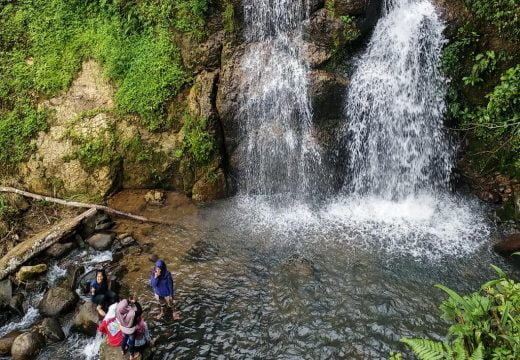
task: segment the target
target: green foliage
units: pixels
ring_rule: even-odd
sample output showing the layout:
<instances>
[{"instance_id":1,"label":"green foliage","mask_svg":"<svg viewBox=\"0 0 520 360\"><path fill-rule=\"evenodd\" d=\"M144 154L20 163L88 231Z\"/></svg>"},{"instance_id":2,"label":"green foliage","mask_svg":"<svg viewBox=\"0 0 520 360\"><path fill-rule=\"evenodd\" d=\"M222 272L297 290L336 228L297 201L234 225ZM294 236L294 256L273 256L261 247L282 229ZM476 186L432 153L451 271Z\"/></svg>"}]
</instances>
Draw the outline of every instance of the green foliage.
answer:
<instances>
[{"instance_id":1,"label":"green foliage","mask_svg":"<svg viewBox=\"0 0 520 360\"><path fill-rule=\"evenodd\" d=\"M476 137L490 146L494 149L486 153L487 157L484 157L481 166L484 169L491 161L502 169L520 178L520 159L518 155L520 152L520 64L507 70L500 78L501 82L495 87L493 91L486 96L488 102L486 106L479 106L475 110L471 111L467 109L460 114L464 119L466 126L472 128Z\"/></svg>"},{"instance_id":2,"label":"green foliage","mask_svg":"<svg viewBox=\"0 0 520 360\"><path fill-rule=\"evenodd\" d=\"M497 27L501 35L509 37L511 39L516 39L520 38L520 2L517 0L465 0L466 6L481 19Z\"/></svg>"},{"instance_id":3,"label":"green foliage","mask_svg":"<svg viewBox=\"0 0 520 360\"><path fill-rule=\"evenodd\" d=\"M487 51L484 53L480 53L476 55L474 60L474 64L469 75L462 78L465 85L470 85L472 86L483 81L482 75L491 73L496 70L498 62L503 61L507 56L503 54L496 55L495 51Z\"/></svg>"},{"instance_id":4,"label":"green foliage","mask_svg":"<svg viewBox=\"0 0 520 360\"><path fill-rule=\"evenodd\" d=\"M458 28L454 40L443 49L441 68L445 74L455 78L459 77L463 70L464 63L463 58L466 53L472 53L480 37L478 33L471 29L470 25L467 24Z\"/></svg>"},{"instance_id":5,"label":"green foliage","mask_svg":"<svg viewBox=\"0 0 520 360\"><path fill-rule=\"evenodd\" d=\"M214 135L207 130L207 119L202 117L197 117L187 113L183 117L185 134L184 144L185 152L197 163L201 165L206 164L210 161L210 157L215 147Z\"/></svg>"},{"instance_id":6,"label":"green foliage","mask_svg":"<svg viewBox=\"0 0 520 360\"><path fill-rule=\"evenodd\" d=\"M136 136L123 142L123 148L125 152L125 161L134 161L138 163L146 164L150 166L154 166L161 163L165 160L165 154L160 151L156 151L154 147L150 144L145 142L140 135Z\"/></svg>"},{"instance_id":7,"label":"green foliage","mask_svg":"<svg viewBox=\"0 0 520 360\"><path fill-rule=\"evenodd\" d=\"M4 220L8 219L11 215L15 213L16 211L15 209L11 207L8 201L3 194L0 194L0 220Z\"/></svg>"},{"instance_id":8,"label":"green foliage","mask_svg":"<svg viewBox=\"0 0 520 360\"><path fill-rule=\"evenodd\" d=\"M325 3L325 8L333 13L335 12L335 0L326 0Z\"/></svg>"},{"instance_id":9,"label":"green foliage","mask_svg":"<svg viewBox=\"0 0 520 360\"><path fill-rule=\"evenodd\" d=\"M411 348L420 360L435 359L474 359L511 360L520 358L520 284L508 278L504 272L497 267L493 266L498 275L498 278L485 283L478 292L467 295L460 295L454 291L442 285L436 286L448 294L448 299L442 303L440 308L444 319L453 322L448 331L448 342L438 342L426 339L402 339L401 341Z\"/></svg>"},{"instance_id":10,"label":"green foliage","mask_svg":"<svg viewBox=\"0 0 520 360\"><path fill-rule=\"evenodd\" d=\"M18 103L13 110L4 113L0 113L0 166L6 169L11 169L19 162L27 159L30 154L35 148L30 142L35 134L47 128L46 117L46 112L37 110L33 106L29 104Z\"/></svg>"},{"instance_id":11,"label":"green foliage","mask_svg":"<svg viewBox=\"0 0 520 360\"><path fill-rule=\"evenodd\" d=\"M174 27L181 32L188 33L198 39L203 39L206 35L205 22L205 18L208 8L208 0L176 0L174 7L175 13Z\"/></svg>"},{"instance_id":12,"label":"green foliage","mask_svg":"<svg viewBox=\"0 0 520 360\"><path fill-rule=\"evenodd\" d=\"M231 34L236 30L235 17L234 7L230 0L225 0L224 3L224 10L222 14L222 17L224 25L224 29L226 33Z\"/></svg>"},{"instance_id":13,"label":"green foliage","mask_svg":"<svg viewBox=\"0 0 520 360\"><path fill-rule=\"evenodd\" d=\"M361 33L360 32L356 27L354 23L354 17L350 16L340 16L339 18L343 23L345 27L345 29L343 32L343 37L344 35L346 41L350 41L354 40L359 37Z\"/></svg>"},{"instance_id":14,"label":"green foliage","mask_svg":"<svg viewBox=\"0 0 520 360\"><path fill-rule=\"evenodd\" d=\"M65 160L77 159L88 169L93 169L105 166L109 166L121 156L117 150L117 139L115 130L111 124L106 129L98 129L95 135L83 133L78 133L73 127L81 121L87 122L95 116L97 112L102 111L102 109L98 109L81 114L78 118L71 122L67 130L66 135L77 147L72 154L66 156Z\"/></svg>"},{"instance_id":15,"label":"green foliage","mask_svg":"<svg viewBox=\"0 0 520 360\"><path fill-rule=\"evenodd\" d=\"M190 80L183 68L180 54L170 34L170 28L181 21L177 18L186 12L200 15L205 12L206 0L192 0L173 3L154 0L133 1L129 0L99 0L95 1L69 0L29 0L14 2L0 1L0 127L0 164L14 164L25 159L32 148L28 142L36 132L45 128L44 115L33 106L43 97L53 96L67 89L86 58L93 58L103 64L106 74L116 85L115 101L117 110L122 114L134 113L140 115L149 130L166 130L170 126L165 115L166 103L179 92L180 88ZM93 141L80 151L79 156L100 152L101 143ZM96 163L104 163L106 158L97 158Z\"/></svg>"}]
</instances>

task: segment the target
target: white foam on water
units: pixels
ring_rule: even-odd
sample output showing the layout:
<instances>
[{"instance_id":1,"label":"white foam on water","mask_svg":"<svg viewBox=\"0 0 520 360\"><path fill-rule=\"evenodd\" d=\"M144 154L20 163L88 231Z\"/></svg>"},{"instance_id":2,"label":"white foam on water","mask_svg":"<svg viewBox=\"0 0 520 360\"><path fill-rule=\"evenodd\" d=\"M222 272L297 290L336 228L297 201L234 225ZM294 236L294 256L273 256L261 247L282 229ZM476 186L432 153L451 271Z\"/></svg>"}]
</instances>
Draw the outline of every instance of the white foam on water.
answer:
<instances>
[{"instance_id":1,"label":"white foam on water","mask_svg":"<svg viewBox=\"0 0 520 360\"><path fill-rule=\"evenodd\" d=\"M304 203L293 203L281 208L278 201L269 201L269 197L259 197L237 198L238 205L231 216L236 218L234 222L247 232L258 234L266 234L275 242L285 241L324 245L331 242L341 242L347 246L380 251L397 255L411 256L416 259L436 261L446 257L462 257L478 250L487 242L490 232L490 226L479 203L453 194L446 193L432 194L425 193L417 195L411 195L401 200L389 200L374 196L350 196L340 197L314 207Z\"/></svg>"},{"instance_id":2,"label":"white foam on water","mask_svg":"<svg viewBox=\"0 0 520 360\"><path fill-rule=\"evenodd\" d=\"M104 340L102 335L100 334L102 333L97 332L95 338L89 340L84 347L81 353L85 358L86 360L90 360L95 359L97 358L99 354L99 350L101 345Z\"/></svg>"},{"instance_id":3,"label":"white foam on water","mask_svg":"<svg viewBox=\"0 0 520 360\"><path fill-rule=\"evenodd\" d=\"M30 328L39 318L39 310L34 307L30 306L27 310L24 316L20 321L16 322L10 323L0 328L0 337L4 336L10 332L17 330L22 330Z\"/></svg>"},{"instance_id":4,"label":"white foam on water","mask_svg":"<svg viewBox=\"0 0 520 360\"><path fill-rule=\"evenodd\" d=\"M111 251L107 250L107 251L84 252L81 255L81 261L85 268L85 273L90 271L94 269L96 265L100 263L112 261L113 256Z\"/></svg>"},{"instance_id":5,"label":"white foam on water","mask_svg":"<svg viewBox=\"0 0 520 360\"><path fill-rule=\"evenodd\" d=\"M47 280L50 287L54 286L57 282L57 281L66 276L67 271L56 264L54 264L47 273Z\"/></svg>"}]
</instances>

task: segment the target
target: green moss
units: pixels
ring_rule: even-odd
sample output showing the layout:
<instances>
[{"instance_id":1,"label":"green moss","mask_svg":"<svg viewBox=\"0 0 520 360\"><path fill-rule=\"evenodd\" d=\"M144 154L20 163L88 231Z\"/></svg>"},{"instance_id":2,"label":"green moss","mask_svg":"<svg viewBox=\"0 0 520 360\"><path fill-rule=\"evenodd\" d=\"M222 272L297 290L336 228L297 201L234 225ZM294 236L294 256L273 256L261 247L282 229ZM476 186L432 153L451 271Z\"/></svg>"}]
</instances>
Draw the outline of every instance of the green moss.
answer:
<instances>
[{"instance_id":1,"label":"green moss","mask_svg":"<svg viewBox=\"0 0 520 360\"><path fill-rule=\"evenodd\" d=\"M208 129L207 119L203 117L196 117L186 112L183 119L184 123L185 134L184 145L184 154L186 154L198 164L200 165L207 164L210 160L215 147L215 140L213 134Z\"/></svg>"},{"instance_id":2,"label":"green moss","mask_svg":"<svg viewBox=\"0 0 520 360\"><path fill-rule=\"evenodd\" d=\"M325 3L325 8L329 11L334 15L335 11L335 0L326 0Z\"/></svg>"},{"instance_id":3,"label":"green moss","mask_svg":"<svg viewBox=\"0 0 520 360\"><path fill-rule=\"evenodd\" d=\"M12 110L0 115L0 166L8 170L12 170L16 164L27 159L34 149L34 145L29 142L39 131L47 130L46 116L46 112L37 110L29 103L17 103Z\"/></svg>"},{"instance_id":4,"label":"green moss","mask_svg":"<svg viewBox=\"0 0 520 360\"><path fill-rule=\"evenodd\" d=\"M0 220L8 220L12 215L16 213L16 209L11 206L9 202L3 194L0 194Z\"/></svg>"},{"instance_id":5,"label":"green moss","mask_svg":"<svg viewBox=\"0 0 520 360\"><path fill-rule=\"evenodd\" d=\"M179 31L189 34L197 39L201 40L207 36L205 25L206 20L205 19L208 8L208 0L176 0L174 7L175 14L174 23L174 27Z\"/></svg>"},{"instance_id":6,"label":"green moss","mask_svg":"<svg viewBox=\"0 0 520 360\"><path fill-rule=\"evenodd\" d=\"M118 140L115 129L111 124L105 129L99 130L93 138L91 134L86 134L80 133L75 130L75 126L81 121L89 121L103 109L97 109L82 114L69 124L66 133L66 137L69 138L76 147L72 154L66 155L65 160L67 161L75 159L79 160L84 167L90 170L111 165L121 157L117 150Z\"/></svg>"},{"instance_id":7,"label":"green moss","mask_svg":"<svg viewBox=\"0 0 520 360\"><path fill-rule=\"evenodd\" d=\"M171 125L165 116L166 105L191 78L183 69L181 57L170 33L170 28L180 24L180 18L196 15L198 25L184 29L196 31L202 26L207 4L205 0L192 0L174 3L151 0L136 1L106 0L90 1L70 0L42 0L11 2L0 0L0 98L0 150L9 149L1 152L0 164L15 163L23 160L30 151L29 140L39 130L44 128L43 117L35 105L43 97L51 97L68 88L86 58L93 58L103 64L107 76L116 83L115 105L120 114L139 114L148 130L167 130ZM98 152L100 143L93 142L83 149L83 153ZM12 129L14 123L21 124L21 129Z\"/></svg>"},{"instance_id":8,"label":"green moss","mask_svg":"<svg viewBox=\"0 0 520 360\"><path fill-rule=\"evenodd\" d=\"M224 31L228 34L233 34L236 29L235 18L235 14L233 5L229 0L225 0L224 3L224 10L222 14L222 16L224 27Z\"/></svg>"},{"instance_id":9,"label":"green moss","mask_svg":"<svg viewBox=\"0 0 520 360\"><path fill-rule=\"evenodd\" d=\"M166 161L166 156L163 152L155 150L155 149L152 145L147 143L142 139L140 135L138 135L130 139L123 141L123 150L125 154L125 160L143 164L147 164L152 167L158 166Z\"/></svg>"},{"instance_id":10,"label":"green moss","mask_svg":"<svg viewBox=\"0 0 520 360\"><path fill-rule=\"evenodd\" d=\"M343 32L343 36L346 42L352 41L356 39L360 36L361 32L357 28L354 23L354 17L352 16L340 16L339 18L343 23L345 27L344 31Z\"/></svg>"}]
</instances>

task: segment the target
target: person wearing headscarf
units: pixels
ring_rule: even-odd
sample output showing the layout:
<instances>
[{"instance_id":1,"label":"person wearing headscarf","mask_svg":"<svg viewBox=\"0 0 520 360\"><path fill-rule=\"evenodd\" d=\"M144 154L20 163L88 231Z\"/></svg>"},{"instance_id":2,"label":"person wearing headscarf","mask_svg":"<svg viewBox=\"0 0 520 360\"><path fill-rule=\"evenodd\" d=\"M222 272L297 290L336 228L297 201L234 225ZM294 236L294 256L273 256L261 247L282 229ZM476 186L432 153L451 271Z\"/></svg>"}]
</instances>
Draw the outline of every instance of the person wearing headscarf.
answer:
<instances>
[{"instance_id":1,"label":"person wearing headscarf","mask_svg":"<svg viewBox=\"0 0 520 360\"><path fill-rule=\"evenodd\" d=\"M163 317L164 313L164 306L167 305L171 308L173 308L173 318L177 321L180 317L174 308L175 302L174 297L175 293L172 274L167 269L165 262L162 260L157 260L154 267L151 272L150 279L150 284L155 294L155 298L159 301L160 307L160 312L156 318L159 319Z\"/></svg>"},{"instance_id":2,"label":"person wearing headscarf","mask_svg":"<svg viewBox=\"0 0 520 360\"><path fill-rule=\"evenodd\" d=\"M107 312L104 318L98 326L98 331L103 334L107 335L107 341L108 345L113 347L117 347L121 346L123 336L119 322L116 317L116 310L118 303L114 303L109 307Z\"/></svg>"},{"instance_id":3,"label":"person wearing headscarf","mask_svg":"<svg viewBox=\"0 0 520 360\"><path fill-rule=\"evenodd\" d=\"M136 334L135 334L137 325L139 322L141 317L142 311L140 304L134 299L129 300L125 299L118 303L116 310L116 318L119 322L121 330L123 334L123 338L121 344L121 348L124 355L128 351L130 354L130 360L138 358L138 353L136 356L135 346Z\"/></svg>"}]
</instances>

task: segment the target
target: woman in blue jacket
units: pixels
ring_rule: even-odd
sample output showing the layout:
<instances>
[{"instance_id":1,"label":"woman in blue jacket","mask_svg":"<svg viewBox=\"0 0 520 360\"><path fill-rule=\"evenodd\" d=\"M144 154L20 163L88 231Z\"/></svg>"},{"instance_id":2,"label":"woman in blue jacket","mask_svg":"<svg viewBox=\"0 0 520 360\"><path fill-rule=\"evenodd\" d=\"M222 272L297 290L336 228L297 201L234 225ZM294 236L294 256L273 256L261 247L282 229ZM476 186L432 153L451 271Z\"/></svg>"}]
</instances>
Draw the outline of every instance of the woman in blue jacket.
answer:
<instances>
[{"instance_id":1,"label":"woman in blue jacket","mask_svg":"<svg viewBox=\"0 0 520 360\"><path fill-rule=\"evenodd\" d=\"M160 307L160 314L155 318L160 319L164 316L164 307L166 303L172 309L175 303L174 298L175 293L174 292L173 278L171 273L167 269L165 262L162 260L157 260L153 269L150 276L150 284L155 294L155 298L159 301ZM180 318L179 314L173 310L173 317L176 321Z\"/></svg>"}]
</instances>

